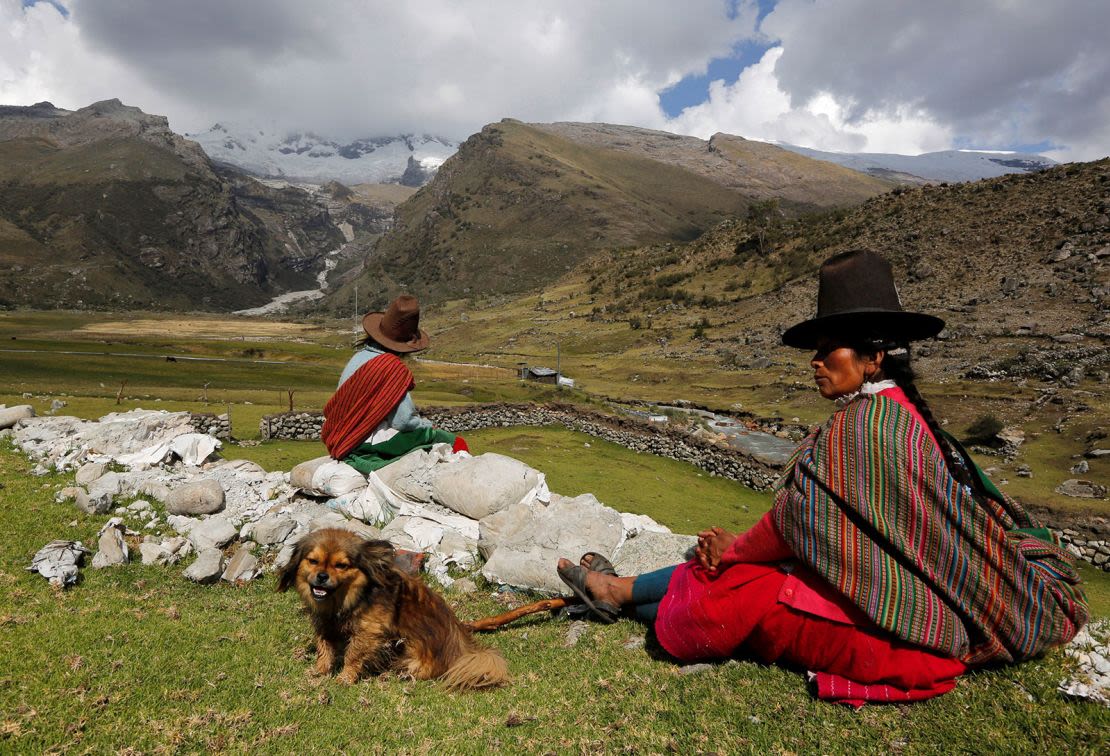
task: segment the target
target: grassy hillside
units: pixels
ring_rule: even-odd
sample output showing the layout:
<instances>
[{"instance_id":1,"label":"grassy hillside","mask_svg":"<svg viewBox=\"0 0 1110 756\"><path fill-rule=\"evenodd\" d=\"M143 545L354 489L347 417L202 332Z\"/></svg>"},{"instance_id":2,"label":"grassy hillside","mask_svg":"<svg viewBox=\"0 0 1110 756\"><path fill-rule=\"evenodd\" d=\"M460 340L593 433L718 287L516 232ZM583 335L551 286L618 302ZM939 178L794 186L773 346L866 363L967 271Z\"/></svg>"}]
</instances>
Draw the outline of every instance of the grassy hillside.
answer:
<instances>
[{"instance_id":1,"label":"grassy hillside","mask_svg":"<svg viewBox=\"0 0 1110 756\"><path fill-rule=\"evenodd\" d=\"M526 124L509 120L487 126L466 141L430 183L397 209L394 229L382 238L359 282L362 291L374 292L372 304L381 304L402 288L431 300L470 295L521 291L552 281L600 250L621 249L648 243L692 240L727 218L744 214L755 201L779 197L783 211L793 215L810 208L854 204L887 188L891 185L837 166L803 158L770 145L759 145L734 137L719 136L710 141L606 124ZM341 312L350 304L351 286L331 297L331 306Z\"/></svg>"}]
</instances>

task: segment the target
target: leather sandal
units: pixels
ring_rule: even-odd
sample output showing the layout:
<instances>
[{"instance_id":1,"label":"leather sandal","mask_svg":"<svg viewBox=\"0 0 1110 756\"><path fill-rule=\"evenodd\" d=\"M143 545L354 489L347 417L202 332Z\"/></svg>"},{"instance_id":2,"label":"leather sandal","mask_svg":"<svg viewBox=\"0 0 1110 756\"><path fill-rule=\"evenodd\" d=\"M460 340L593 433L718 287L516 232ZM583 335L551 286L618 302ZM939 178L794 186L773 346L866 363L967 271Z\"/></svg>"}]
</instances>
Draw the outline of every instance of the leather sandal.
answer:
<instances>
[{"instance_id":1,"label":"leather sandal","mask_svg":"<svg viewBox=\"0 0 1110 756\"><path fill-rule=\"evenodd\" d=\"M587 569L579 565L573 565L558 570L558 574L561 579L582 602L599 621L608 624L616 622L620 613L620 608L606 601L596 601L589 593L586 587Z\"/></svg>"}]
</instances>

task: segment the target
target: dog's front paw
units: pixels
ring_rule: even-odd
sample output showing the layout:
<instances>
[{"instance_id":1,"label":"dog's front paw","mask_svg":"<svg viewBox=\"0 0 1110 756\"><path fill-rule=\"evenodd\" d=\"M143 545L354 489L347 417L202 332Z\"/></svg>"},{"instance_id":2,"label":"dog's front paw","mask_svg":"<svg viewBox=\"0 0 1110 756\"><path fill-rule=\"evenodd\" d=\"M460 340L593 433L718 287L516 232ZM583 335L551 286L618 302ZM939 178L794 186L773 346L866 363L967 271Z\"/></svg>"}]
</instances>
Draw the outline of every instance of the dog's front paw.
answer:
<instances>
[{"instance_id":1,"label":"dog's front paw","mask_svg":"<svg viewBox=\"0 0 1110 756\"><path fill-rule=\"evenodd\" d=\"M359 675L355 669L344 668L336 678L339 683L346 685L354 685L358 680Z\"/></svg>"},{"instance_id":2,"label":"dog's front paw","mask_svg":"<svg viewBox=\"0 0 1110 756\"><path fill-rule=\"evenodd\" d=\"M319 663L305 670L306 677L313 678L323 678L328 676L331 671L331 664Z\"/></svg>"}]
</instances>

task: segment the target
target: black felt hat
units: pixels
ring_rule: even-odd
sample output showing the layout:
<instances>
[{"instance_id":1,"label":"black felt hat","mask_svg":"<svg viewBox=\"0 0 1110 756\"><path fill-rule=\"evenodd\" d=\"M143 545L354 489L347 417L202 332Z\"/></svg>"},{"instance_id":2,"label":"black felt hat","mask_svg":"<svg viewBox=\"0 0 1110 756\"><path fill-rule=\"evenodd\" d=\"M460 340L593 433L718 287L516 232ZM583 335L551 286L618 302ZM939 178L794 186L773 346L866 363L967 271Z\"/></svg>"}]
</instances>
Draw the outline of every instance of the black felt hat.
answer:
<instances>
[{"instance_id":1,"label":"black felt hat","mask_svg":"<svg viewBox=\"0 0 1110 756\"><path fill-rule=\"evenodd\" d=\"M824 262L820 268L817 311L816 316L791 327L782 335L782 342L788 346L806 349L815 348L821 336L834 336L853 341L857 339L878 339L896 341L910 341L931 338L943 329L944 321L934 316L903 311L890 264L877 253L865 250L854 250L835 255Z\"/></svg>"}]
</instances>

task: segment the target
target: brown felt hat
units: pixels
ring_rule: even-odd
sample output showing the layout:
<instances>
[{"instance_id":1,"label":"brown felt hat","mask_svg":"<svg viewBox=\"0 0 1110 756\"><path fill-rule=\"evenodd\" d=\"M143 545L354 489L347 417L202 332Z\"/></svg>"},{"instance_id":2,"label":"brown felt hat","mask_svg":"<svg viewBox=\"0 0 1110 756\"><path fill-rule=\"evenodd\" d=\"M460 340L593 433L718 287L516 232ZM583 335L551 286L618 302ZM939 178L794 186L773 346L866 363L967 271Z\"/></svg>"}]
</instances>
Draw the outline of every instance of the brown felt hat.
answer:
<instances>
[{"instance_id":1,"label":"brown felt hat","mask_svg":"<svg viewBox=\"0 0 1110 756\"><path fill-rule=\"evenodd\" d=\"M417 299L410 295L401 295L391 302L385 312L370 312L363 318L363 327L367 334L375 341L393 351L405 353L417 352L426 349L430 342L427 333L419 328L420 305Z\"/></svg>"},{"instance_id":2,"label":"brown felt hat","mask_svg":"<svg viewBox=\"0 0 1110 756\"><path fill-rule=\"evenodd\" d=\"M848 339L879 339L899 342L926 339L936 335L944 328L944 321L934 316L903 311L890 264L877 253L865 250L853 250L836 255L826 260L820 267L817 311L816 316L791 327L782 335L782 342L788 346L813 350L822 336L833 336Z\"/></svg>"}]
</instances>

